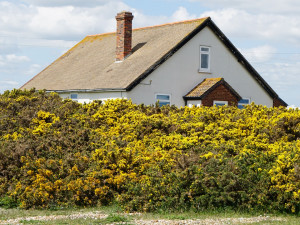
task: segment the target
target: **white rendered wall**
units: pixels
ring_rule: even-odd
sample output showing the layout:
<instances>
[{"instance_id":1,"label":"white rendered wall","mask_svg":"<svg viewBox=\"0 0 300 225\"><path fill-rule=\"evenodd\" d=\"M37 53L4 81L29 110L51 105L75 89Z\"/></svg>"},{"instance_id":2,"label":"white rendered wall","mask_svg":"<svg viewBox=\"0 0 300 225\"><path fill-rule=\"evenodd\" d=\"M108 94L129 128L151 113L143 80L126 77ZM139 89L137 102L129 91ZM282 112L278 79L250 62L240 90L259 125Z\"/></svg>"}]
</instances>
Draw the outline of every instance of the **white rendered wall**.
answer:
<instances>
[{"instance_id":1,"label":"white rendered wall","mask_svg":"<svg viewBox=\"0 0 300 225\"><path fill-rule=\"evenodd\" d=\"M127 94L126 92L116 91L110 91L108 92L71 92L77 94L77 101L80 103L88 103L93 101L94 100L100 100L104 101L108 99L112 99L123 98L127 99ZM68 98L70 98L70 92L65 92L67 93L59 93L60 96L65 99Z\"/></svg>"},{"instance_id":2,"label":"white rendered wall","mask_svg":"<svg viewBox=\"0 0 300 225\"><path fill-rule=\"evenodd\" d=\"M155 103L155 94L171 94L171 104L175 104L177 106L184 106L185 104L183 97L185 95L205 78L212 78L223 77L227 83L233 87L243 98L250 98L250 101L259 104L265 105L269 107L273 107L273 100L267 93L254 79L248 72L237 60L218 38L214 34L210 29L206 27L161 65L138 85L128 93L127 97L132 99L133 102L138 104L143 103L147 105ZM210 46L211 50L210 73L199 73L199 49L200 45Z\"/></svg>"}]
</instances>

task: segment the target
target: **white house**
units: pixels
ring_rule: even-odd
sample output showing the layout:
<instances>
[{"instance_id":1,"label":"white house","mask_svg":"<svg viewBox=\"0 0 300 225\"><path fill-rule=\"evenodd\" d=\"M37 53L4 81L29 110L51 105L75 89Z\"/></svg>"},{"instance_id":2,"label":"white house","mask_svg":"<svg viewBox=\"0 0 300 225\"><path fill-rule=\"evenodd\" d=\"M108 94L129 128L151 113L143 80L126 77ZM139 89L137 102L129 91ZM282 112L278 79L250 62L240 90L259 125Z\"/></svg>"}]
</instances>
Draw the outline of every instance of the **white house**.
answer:
<instances>
[{"instance_id":1,"label":"white house","mask_svg":"<svg viewBox=\"0 0 300 225\"><path fill-rule=\"evenodd\" d=\"M248 62L209 17L142 28L132 29L132 23L133 15L129 12L121 12L116 16L117 24L117 32L87 36L80 42L20 88L25 89L34 88L57 92L64 98L70 98L82 102L120 98L132 99L133 103L155 104L158 100L161 105L168 104L179 106L192 105L203 105L207 106L228 104L241 106L252 102L270 107L274 106L287 105Z\"/></svg>"}]
</instances>

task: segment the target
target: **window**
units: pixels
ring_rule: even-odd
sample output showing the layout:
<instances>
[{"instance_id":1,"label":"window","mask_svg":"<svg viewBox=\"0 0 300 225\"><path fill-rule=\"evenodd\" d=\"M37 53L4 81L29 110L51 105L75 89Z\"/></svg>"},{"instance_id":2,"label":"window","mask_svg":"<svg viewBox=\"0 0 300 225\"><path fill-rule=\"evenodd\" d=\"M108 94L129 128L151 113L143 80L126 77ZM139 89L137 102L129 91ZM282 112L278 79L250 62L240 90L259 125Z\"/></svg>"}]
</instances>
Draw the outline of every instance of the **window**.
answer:
<instances>
[{"instance_id":1,"label":"window","mask_svg":"<svg viewBox=\"0 0 300 225\"><path fill-rule=\"evenodd\" d=\"M78 94L76 93L72 93L71 92L70 97L73 101L78 101Z\"/></svg>"},{"instance_id":2,"label":"window","mask_svg":"<svg viewBox=\"0 0 300 225\"><path fill-rule=\"evenodd\" d=\"M187 106L191 108L191 107L195 106L196 107L200 107L202 105L202 101L200 100L188 100L187 102Z\"/></svg>"},{"instance_id":3,"label":"window","mask_svg":"<svg viewBox=\"0 0 300 225\"><path fill-rule=\"evenodd\" d=\"M201 104L188 104L188 107L192 108L193 107L201 107Z\"/></svg>"},{"instance_id":4,"label":"window","mask_svg":"<svg viewBox=\"0 0 300 225\"><path fill-rule=\"evenodd\" d=\"M238 103L238 108L241 109L245 108L245 105L249 105L250 103L250 99L246 98L245 99L241 99Z\"/></svg>"},{"instance_id":5,"label":"window","mask_svg":"<svg viewBox=\"0 0 300 225\"><path fill-rule=\"evenodd\" d=\"M214 101L213 104L215 106L221 106L228 105L228 101Z\"/></svg>"},{"instance_id":6,"label":"window","mask_svg":"<svg viewBox=\"0 0 300 225\"><path fill-rule=\"evenodd\" d=\"M200 65L199 72L210 72L210 47L202 46L200 46Z\"/></svg>"},{"instance_id":7,"label":"window","mask_svg":"<svg viewBox=\"0 0 300 225\"><path fill-rule=\"evenodd\" d=\"M156 101L158 101L159 105L159 106L170 105L170 95L168 94L156 94Z\"/></svg>"}]
</instances>

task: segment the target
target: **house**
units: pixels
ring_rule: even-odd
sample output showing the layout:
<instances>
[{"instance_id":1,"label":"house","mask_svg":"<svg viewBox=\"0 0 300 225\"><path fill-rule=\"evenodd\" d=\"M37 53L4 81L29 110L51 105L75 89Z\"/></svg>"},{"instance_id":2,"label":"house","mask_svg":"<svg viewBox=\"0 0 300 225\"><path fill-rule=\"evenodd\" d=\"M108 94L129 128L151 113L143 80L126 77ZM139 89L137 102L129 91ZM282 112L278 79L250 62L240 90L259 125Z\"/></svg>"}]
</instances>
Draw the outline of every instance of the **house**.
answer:
<instances>
[{"instance_id":1,"label":"house","mask_svg":"<svg viewBox=\"0 0 300 225\"><path fill-rule=\"evenodd\" d=\"M127 98L138 104L143 103L147 105L154 104L158 101L160 105L173 104L177 106L194 105L198 106L227 105L235 105L241 107L252 102L270 107L275 106L288 106L257 72L215 24L209 17L142 28L132 29L133 14L129 12L122 12L117 14L117 32L87 36L76 45L20 88L29 89L33 88L56 92L64 98L70 98L82 102L120 98Z\"/></svg>"}]
</instances>

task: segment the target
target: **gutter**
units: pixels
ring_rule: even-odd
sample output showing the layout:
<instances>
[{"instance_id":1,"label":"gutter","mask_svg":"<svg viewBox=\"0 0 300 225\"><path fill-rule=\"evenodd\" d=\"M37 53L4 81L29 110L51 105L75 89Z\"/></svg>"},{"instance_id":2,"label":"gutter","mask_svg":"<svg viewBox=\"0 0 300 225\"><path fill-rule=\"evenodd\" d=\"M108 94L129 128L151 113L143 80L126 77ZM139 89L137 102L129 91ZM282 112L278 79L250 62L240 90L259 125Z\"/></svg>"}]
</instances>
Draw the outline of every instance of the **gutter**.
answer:
<instances>
[{"instance_id":1,"label":"gutter","mask_svg":"<svg viewBox=\"0 0 300 225\"><path fill-rule=\"evenodd\" d=\"M100 88L102 89L77 89L61 90L46 90L46 92L52 92L63 93L70 92L75 93L73 92L82 93L99 92L126 92L126 89L122 89L116 88L117 89L112 88L110 89L104 88Z\"/></svg>"}]
</instances>

